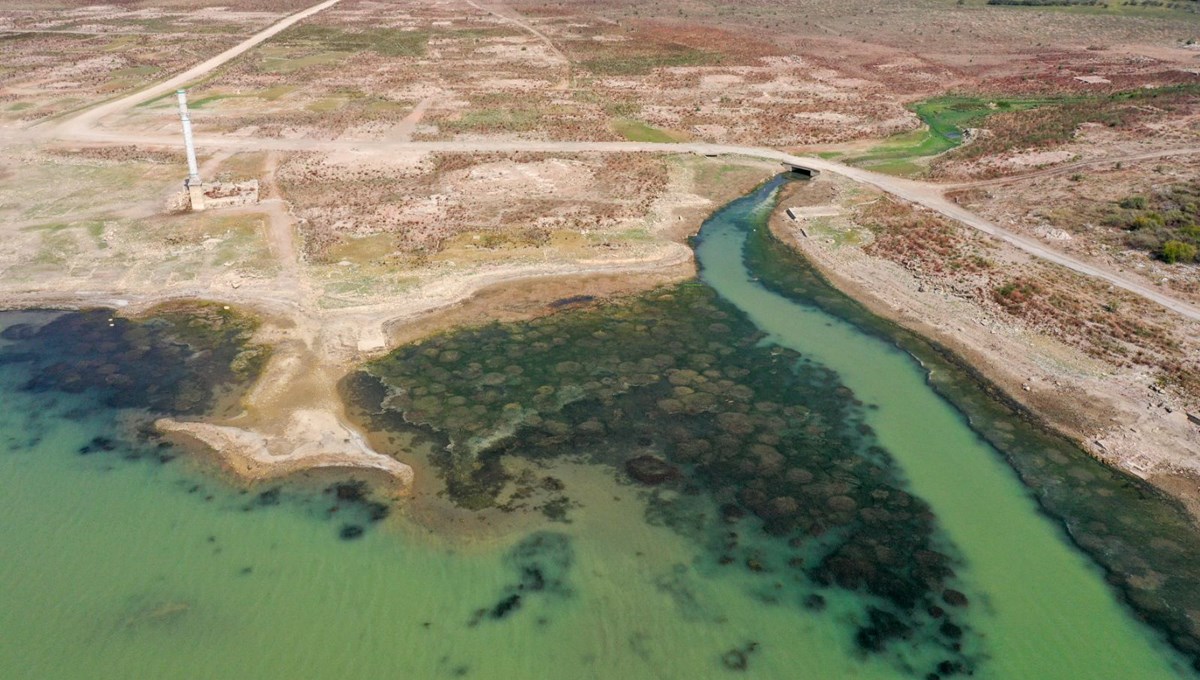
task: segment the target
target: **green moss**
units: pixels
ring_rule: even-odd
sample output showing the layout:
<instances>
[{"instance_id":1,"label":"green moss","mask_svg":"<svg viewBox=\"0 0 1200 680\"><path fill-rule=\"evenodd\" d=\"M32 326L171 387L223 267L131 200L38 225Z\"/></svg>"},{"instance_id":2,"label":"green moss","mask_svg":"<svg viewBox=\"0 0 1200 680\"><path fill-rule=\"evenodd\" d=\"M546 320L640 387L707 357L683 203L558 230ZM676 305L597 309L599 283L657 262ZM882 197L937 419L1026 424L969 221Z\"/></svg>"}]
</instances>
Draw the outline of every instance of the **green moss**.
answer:
<instances>
[{"instance_id":1,"label":"green moss","mask_svg":"<svg viewBox=\"0 0 1200 680\"><path fill-rule=\"evenodd\" d=\"M909 106L925 126L921 129L889 137L863 154L846 159L847 163L891 174L913 176L925 172L927 159L954 150L954 158L973 158L1018 148L1047 146L1068 141L1083 122L1094 122L1110 126L1122 125L1131 117L1143 113L1141 106L1168 106L1172 101L1200 96L1200 85L1188 84L1154 88L1147 88L1095 95L1068 95L1045 97L1019 97L943 96L917 102ZM997 114L1022 114L1030 119L1023 125L1010 125L1000 133L960 148L966 128L986 126L986 119Z\"/></svg>"},{"instance_id":2,"label":"green moss","mask_svg":"<svg viewBox=\"0 0 1200 680\"><path fill-rule=\"evenodd\" d=\"M629 141L640 142L671 143L680 141L676 136L668 132L651 126L640 121L626 118L622 118L612 121L611 125L614 131Z\"/></svg>"},{"instance_id":3,"label":"green moss","mask_svg":"<svg viewBox=\"0 0 1200 680\"><path fill-rule=\"evenodd\" d=\"M440 128L448 132L525 132L537 129L541 123L542 114L538 109L518 107L514 108L490 108L469 110L458 119L441 121L438 124Z\"/></svg>"},{"instance_id":4,"label":"green moss","mask_svg":"<svg viewBox=\"0 0 1200 680\"><path fill-rule=\"evenodd\" d=\"M351 52L337 51L325 51L293 57L286 54L280 55L263 55L260 64L260 69L266 72L283 74L292 73L306 68L331 65L340 62L352 54Z\"/></svg>"},{"instance_id":5,"label":"green moss","mask_svg":"<svg viewBox=\"0 0 1200 680\"><path fill-rule=\"evenodd\" d=\"M917 161L953 149L962 143L964 130L996 112L1031 109L1055 101L1050 99L990 99L978 97L944 96L918 102L908 107L920 118L925 127L919 130L898 134L888 138L864 154L847 159L849 163L886 173L906 176L919 174L925 168Z\"/></svg>"}]
</instances>

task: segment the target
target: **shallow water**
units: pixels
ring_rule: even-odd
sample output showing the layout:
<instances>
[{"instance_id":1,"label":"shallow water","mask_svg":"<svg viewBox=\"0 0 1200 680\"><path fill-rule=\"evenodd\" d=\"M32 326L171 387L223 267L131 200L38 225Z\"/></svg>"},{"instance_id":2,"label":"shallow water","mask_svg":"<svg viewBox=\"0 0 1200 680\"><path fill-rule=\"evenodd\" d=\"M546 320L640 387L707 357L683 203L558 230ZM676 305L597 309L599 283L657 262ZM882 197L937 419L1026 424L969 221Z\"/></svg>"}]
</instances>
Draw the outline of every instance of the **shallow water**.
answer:
<instances>
[{"instance_id":1,"label":"shallow water","mask_svg":"<svg viewBox=\"0 0 1200 680\"><path fill-rule=\"evenodd\" d=\"M968 578L985 592L991 612L975 618L975 626L986 633L992 655L988 670L1002 677L1149 677L1169 671L1163 662L1173 656L1147 640L1147 633L1116 600L1096 567L1067 544L1061 528L1037 513L1036 504L998 454L968 428L962 416L926 386L926 372L904 351L812 306L799 305L765 288L736 253L741 253L747 233L735 206L732 211L719 214L707 224L696 252L703 267L701 278L748 314L769 335L767 342L795 349L833 369L858 398L876 406L866 417L882 443L902 465L916 494L928 502L970 565ZM773 187L768 184L755 198L762 202Z\"/></svg>"},{"instance_id":2,"label":"shallow water","mask_svg":"<svg viewBox=\"0 0 1200 680\"><path fill-rule=\"evenodd\" d=\"M431 457L425 468L452 477L495 450L496 475L470 473L444 500L425 499L372 523L369 509L325 491L329 479L241 491L155 441L136 441L128 422L139 412L101 404L96 391L26 390L31 364L0 363L0 527L6 548L0 573L0 677L74 678L383 677L432 678L921 677L949 657L983 678L1177 678L1187 665L1121 604L1096 568L1037 507L1009 468L926 383L910 356L834 317L771 292L747 274L742 253L746 221L771 198L769 186L713 216L698 247L705 282L750 316L746 320L700 285L613 307L567 309L546 320L431 340L419 352L470 339L505 361L471 374L471 355L447 359L424 416L401 398L370 421L394 431L398 449L417 433ZM725 391L806 409L806 425L776 444L790 465L809 465L823 493L854 497L860 509L874 497L916 534L897 548L944 555L955 575L930 574L909 584L924 607L949 586L966 593L967 607L941 606L962 626L961 653L952 653L935 620L863 591L818 582L820 555L867 525L834 507L773 516L770 532L752 510L764 507L713 482L716 470L733 479L741 459L680 462L698 438L727 441L705 427L716 420L705 401L659 404L703 382L665 366L689 360L738 376ZM870 651L857 640L871 607L894 611L912 630ZM633 483L624 464L636 454L670 459L679 471L658 486ZM636 360L602 375L588 368L605 357L585 337ZM453 501L476 508L433 526L427 506ZM482 389L497 391L445 409L456 389ZM646 319L673 324L668 341L634 341L654 334ZM47 320L43 315L2 314L0 326ZM554 351L577 355L573 366L545 365ZM397 383L426 379L399 366L387 378ZM488 441L489 428L516 422L507 439ZM536 379L554 379L560 398L539 393ZM726 315L715 329L687 311ZM551 347L523 355L539 332ZM824 451L839 458L825 470L816 463ZM744 478L752 486L764 470L750 466ZM752 509L744 517L724 514L739 504ZM342 538L346 526L363 527L360 537ZM596 422L608 436L580 435ZM553 345L553 337L577 338L574 346ZM810 560L794 570L787 565L797 554ZM689 351L670 357L670 341ZM456 440L449 457L438 448Z\"/></svg>"}]
</instances>

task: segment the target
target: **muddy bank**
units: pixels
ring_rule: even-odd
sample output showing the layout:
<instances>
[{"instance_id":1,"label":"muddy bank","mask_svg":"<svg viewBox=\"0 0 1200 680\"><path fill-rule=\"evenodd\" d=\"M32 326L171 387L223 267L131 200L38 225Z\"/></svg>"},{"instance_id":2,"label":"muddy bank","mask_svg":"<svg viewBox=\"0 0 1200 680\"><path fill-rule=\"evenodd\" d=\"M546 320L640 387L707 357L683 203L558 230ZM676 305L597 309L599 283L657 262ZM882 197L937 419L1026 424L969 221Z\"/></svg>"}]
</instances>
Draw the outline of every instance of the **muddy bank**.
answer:
<instances>
[{"instance_id":1,"label":"muddy bank","mask_svg":"<svg viewBox=\"0 0 1200 680\"><path fill-rule=\"evenodd\" d=\"M689 279L695 275L694 263L688 262L666 267L656 272L644 272L536 277L513 280L486 286L444 308L429 313L415 320L385 323L385 333L390 349L455 328L475 326L493 322L525 321L606 298L636 294L661 286Z\"/></svg>"},{"instance_id":2,"label":"muddy bank","mask_svg":"<svg viewBox=\"0 0 1200 680\"><path fill-rule=\"evenodd\" d=\"M827 281L875 314L932 341L952 363L977 376L986 388L1047 430L1067 436L1091 456L1109 466L1145 480L1182 502L1195 519L1200 519L1200 440L1182 410L1164 416L1146 407L1156 401L1155 391L1146 387L1149 379L1085 355L1047 336L1004 321L974 303L922 284L895 263L864 253L862 248L844 243L789 219L780 209L770 221L771 234L800 253ZM836 192L815 187L790 187L782 202L788 205L836 200Z\"/></svg>"}]
</instances>

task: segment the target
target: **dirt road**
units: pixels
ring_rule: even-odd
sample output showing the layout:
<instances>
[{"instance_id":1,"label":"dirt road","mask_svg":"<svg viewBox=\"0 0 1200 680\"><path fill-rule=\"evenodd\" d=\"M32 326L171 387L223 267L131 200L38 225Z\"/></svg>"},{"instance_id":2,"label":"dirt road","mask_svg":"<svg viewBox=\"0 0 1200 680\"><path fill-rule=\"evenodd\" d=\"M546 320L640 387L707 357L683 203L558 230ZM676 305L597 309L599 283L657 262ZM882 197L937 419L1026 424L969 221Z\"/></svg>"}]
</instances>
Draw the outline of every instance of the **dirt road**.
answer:
<instances>
[{"instance_id":1,"label":"dirt road","mask_svg":"<svg viewBox=\"0 0 1200 680\"><path fill-rule=\"evenodd\" d=\"M1200 321L1200 309L1114 271L1080 260L1035 240L1006 229L953 203L944 196L947 189L985 184L946 185L902 179L819 158L799 157L771 148L691 143L528 141L521 140L412 142L405 140L362 142L347 140L261 139L206 136L197 139L197 144L206 149L235 150L258 150L336 151L365 155L411 151L480 153L487 152L621 153L634 152L663 153L691 153L710 156L734 155L790 163L834 173L874 187L909 202L923 206L1008 243L1032 255L1107 282L1193 320ZM173 137L142 135L97 127L97 123L103 118L178 88L203 76L304 19L336 4L341 0L328 0L289 16L221 54L146 90L103 104L45 130L44 136L100 143L131 144L177 147L180 141ZM1099 163L1153 159L1183 153L1200 152L1200 148L1150 152L1121 159L1104 159L1036 172L1021 177L1064 172ZM569 61L547 37L505 8L479 5L473 0L465 0L469 5L509 21L539 37L569 65Z\"/></svg>"},{"instance_id":2,"label":"dirt road","mask_svg":"<svg viewBox=\"0 0 1200 680\"><path fill-rule=\"evenodd\" d=\"M561 60L565 73L562 79L555 87L560 90L569 88L571 79L571 67L569 58L557 47L549 37L531 25L516 11L497 3L490 3L485 6L471 0L463 0L469 5L477 9L488 13L502 20L512 24L536 37L547 46L549 50Z\"/></svg>"},{"instance_id":3,"label":"dirt road","mask_svg":"<svg viewBox=\"0 0 1200 680\"><path fill-rule=\"evenodd\" d=\"M231 48L167 80L135 93L100 105L48 128L38 130L41 134L54 137L74 137L97 125L102 118L130 108L173 91L204 76L285 30L300 21L337 4L341 0L326 0L318 4L288 16Z\"/></svg>"},{"instance_id":4,"label":"dirt road","mask_svg":"<svg viewBox=\"0 0 1200 680\"><path fill-rule=\"evenodd\" d=\"M1006 242L1032 255L1088 276L1098 278L1195 321L1200 321L1200 308L1113 271L1075 258L1038 241L1004 228L952 202L945 197L946 185L903 179L819 158L794 156L771 148L693 143L539 141L535 140L384 142L361 142L337 140L264 139L205 136L197 139L198 146L211 149L318 151L337 151L366 156L407 151L478 153L493 152L606 153L690 153L709 156L740 156L795 164L837 174L874 187L911 203L921 205L963 224ZM180 142L172 137L141 135L94 129L85 131L78 138L98 142L176 147ZM1143 159L1167 156L1169 152L1153 152L1137 157Z\"/></svg>"},{"instance_id":5,"label":"dirt road","mask_svg":"<svg viewBox=\"0 0 1200 680\"><path fill-rule=\"evenodd\" d=\"M248 476L287 473L301 468L337 465L387 468L405 488L411 483L412 469L369 450L346 419L336 389L337 381L354 362L388 349L390 324L407 321L467 298L482 287L506 281L592 274L666 273L685 275L693 262L690 248L670 243L645 259L584 261L497 267L464 275L431 280L399 297L376 304L324 309L306 269L299 265L293 219L282 200L271 197L248 211L266 215L266 238L281 267L276 276L227 288L223 280L193 287L165 286L160 290L136 292L119 285L108 291L40 290L7 295L3 306L18 306L27 301L43 305L52 300L144 306L165 298L216 297L234 304L248 304L279 317L269 338L277 349L247 403L248 417L235 422L188 425L192 435L220 449ZM1032 255L1105 281L1189 318L1200 322L1200 309L1137 281L1067 255L1033 239L1007 230L949 201L944 192L951 186L901 179L818 158L798 157L772 148L688 143L538 141L534 140L410 141L410 135L428 103L422 102L391 139L365 141L199 136L196 144L207 152L270 151L336 152L344 157L389 155L401 152L447 152L646 153L744 157L798 165L834 173L930 209L1008 243ZM28 130L0 130L0 134L21 142L61 140L93 144L136 145L178 149L182 141L176 135L148 135L100 125L107 118L193 82L303 20L340 2L327 0L281 20L234 47L150 88L100 105L69 119ZM464 1L537 35L565 63L569 85L570 61L543 35L507 8ZM1141 153L1137 161L1200 150ZM1071 171L1086 164L1048 170L1045 174ZM1088 164L1136 160L1131 158L1095 160Z\"/></svg>"}]
</instances>

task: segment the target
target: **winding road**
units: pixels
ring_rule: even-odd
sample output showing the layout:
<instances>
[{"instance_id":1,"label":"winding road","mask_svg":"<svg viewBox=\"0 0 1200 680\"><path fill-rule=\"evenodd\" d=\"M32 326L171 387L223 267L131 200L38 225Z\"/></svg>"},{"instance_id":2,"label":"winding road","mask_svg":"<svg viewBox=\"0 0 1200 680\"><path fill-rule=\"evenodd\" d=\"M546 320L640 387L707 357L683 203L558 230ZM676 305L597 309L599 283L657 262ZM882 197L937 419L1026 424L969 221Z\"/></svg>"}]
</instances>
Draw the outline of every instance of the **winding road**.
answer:
<instances>
[{"instance_id":1,"label":"winding road","mask_svg":"<svg viewBox=\"0 0 1200 680\"><path fill-rule=\"evenodd\" d=\"M515 140L475 141L381 141L266 139L220 136L199 136L196 143L203 148L227 150L337 151L366 156L402 152L520 152L579 153L691 153L708 156L740 156L794 164L833 173L870 186L911 203L920 205L1005 242L1029 254L1105 282L1156 303L1191 320L1200 321L1200 307L1164 293L1154 287L1098 265L1085 262L1031 238L1002 227L955 204L944 195L947 190L998 183L1077 170L1094 165L1200 153L1200 148L1149 152L1122 158L1107 158L1034 172L1015 178L951 185L902 179L819 158L795 156L773 148L697 143L595 142ZM38 129L39 136L100 144L128 144L177 147L180 141L175 136L143 135L99 127L99 121L193 82L300 21L337 4L340 0L328 0L285 18L235 46L167 80L139 92L100 105L71 118ZM470 0L466 3L524 27L555 48L543 34L498 9L481 6Z\"/></svg>"}]
</instances>

